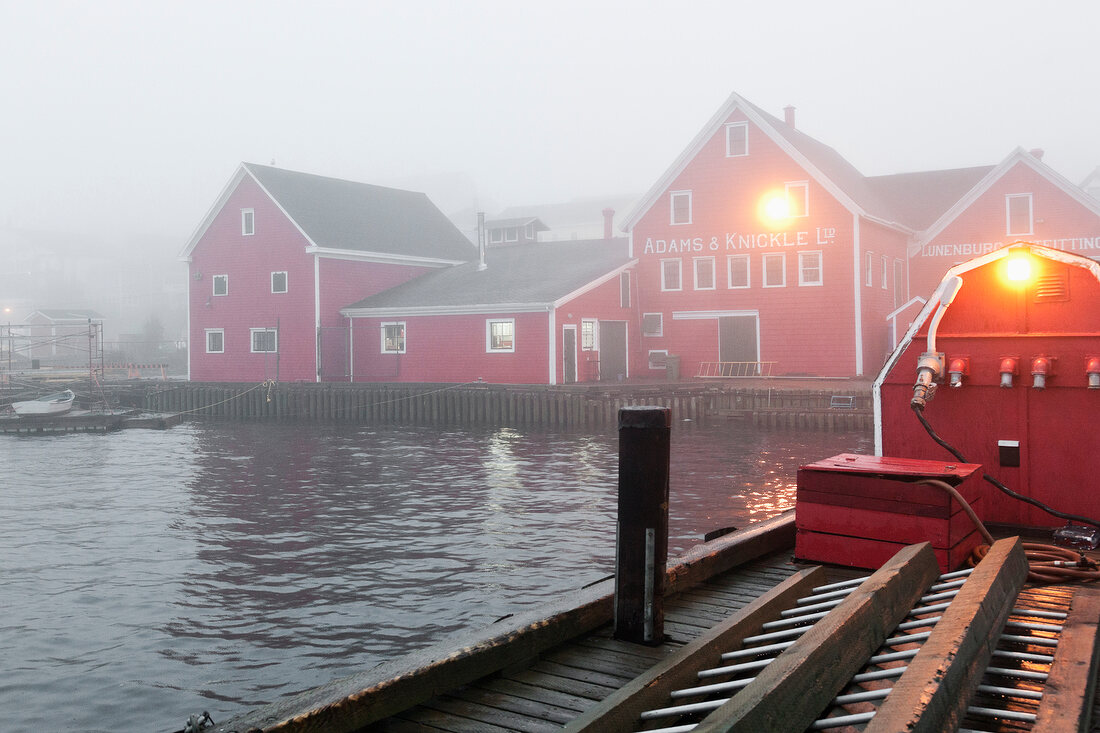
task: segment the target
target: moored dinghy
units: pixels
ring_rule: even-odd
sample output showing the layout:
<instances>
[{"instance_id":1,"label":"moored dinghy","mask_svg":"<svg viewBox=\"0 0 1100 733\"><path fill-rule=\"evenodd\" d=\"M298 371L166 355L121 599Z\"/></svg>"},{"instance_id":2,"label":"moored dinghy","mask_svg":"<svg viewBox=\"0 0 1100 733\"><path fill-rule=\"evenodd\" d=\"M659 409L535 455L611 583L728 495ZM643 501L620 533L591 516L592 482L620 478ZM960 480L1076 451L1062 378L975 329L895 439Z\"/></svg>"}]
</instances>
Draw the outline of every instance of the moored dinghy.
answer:
<instances>
[{"instance_id":1,"label":"moored dinghy","mask_svg":"<svg viewBox=\"0 0 1100 733\"><path fill-rule=\"evenodd\" d=\"M18 416L59 415L67 412L71 409L76 395L69 389L64 391L47 395L34 400L13 402L11 406Z\"/></svg>"}]
</instances>

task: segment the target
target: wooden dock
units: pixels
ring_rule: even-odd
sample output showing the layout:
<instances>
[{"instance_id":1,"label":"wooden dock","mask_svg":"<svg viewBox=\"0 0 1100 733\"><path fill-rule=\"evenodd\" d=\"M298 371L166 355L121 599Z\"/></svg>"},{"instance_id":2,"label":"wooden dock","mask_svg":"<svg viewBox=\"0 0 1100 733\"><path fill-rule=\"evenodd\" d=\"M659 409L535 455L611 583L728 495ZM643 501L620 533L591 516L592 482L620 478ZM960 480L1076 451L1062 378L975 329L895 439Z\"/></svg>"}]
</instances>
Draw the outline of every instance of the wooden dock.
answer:
<instances>
[{"instance_id":1,"label":"wooden dock","mask_svg":"<svg viewBox=\"0 0 1100 733\"><path fill-rule=\"evenodd\" d=\"M911 546L873 576L853 569L797 566L791 559L793 516L789 513L697 547L669 567L664 642L651 646L618 641L612 636L610 580L582 590L553 604L302 694L212 728L216 731L434 731L614 733L627 730L714 731L925 730L1086 732L1094 712L1100 594L1090 586L1025 586L1026 565L1015 539L999 542L971 577L941 577L928 545ZM774 640L761 634L786 635L784 651L772 649ZM692 691L711 682L728 685L726 691Z\"/></svg>"}]
</instances>

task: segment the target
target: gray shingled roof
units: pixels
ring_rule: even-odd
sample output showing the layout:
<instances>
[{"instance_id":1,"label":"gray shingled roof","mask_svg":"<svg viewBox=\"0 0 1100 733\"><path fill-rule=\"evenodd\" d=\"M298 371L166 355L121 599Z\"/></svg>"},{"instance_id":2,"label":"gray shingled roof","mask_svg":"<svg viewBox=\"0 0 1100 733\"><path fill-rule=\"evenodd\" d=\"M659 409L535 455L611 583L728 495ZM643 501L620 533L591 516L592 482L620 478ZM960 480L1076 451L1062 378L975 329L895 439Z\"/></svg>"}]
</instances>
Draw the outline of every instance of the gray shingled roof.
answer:
<instances>
[{"instance_id":1,"label":"gray shingled roof","mask_svg":"<svg viewBox=\"0 0 1100 733\"><path fill-rule=\"evenodd\" d=\"M996 166L977 167L886 175L867 178L867 183L887 201L895 213L896 220L918 231L928 228L987 176Z\"/></svg>"},{"instance_id":2,"label":"gray shingled roof","mask_svg":"<svg viewBox=\"0 0 1100 733\"><path fill-rule=\"evenodd\" d=\"M487 268L479 271L477 261L433 272L348 306L343 310L470 306L474 305L517 304L541 305L554 302L628 263L627 241L624 237L611 240L581 240L558 243L537 243L490 249L486 255Z\"/></svg>"},{"instance_id":3,"label":"gray shingled roof","mask_svg":"<svg viewBox=\"0 0 1100 733\"><path fill-rule=\"evenodd\" d=\"M245 167L318 247L461 261L476 257L476 250L466 237L438 209L425 194L247 163Z\"/></svg>"}]
</instances>

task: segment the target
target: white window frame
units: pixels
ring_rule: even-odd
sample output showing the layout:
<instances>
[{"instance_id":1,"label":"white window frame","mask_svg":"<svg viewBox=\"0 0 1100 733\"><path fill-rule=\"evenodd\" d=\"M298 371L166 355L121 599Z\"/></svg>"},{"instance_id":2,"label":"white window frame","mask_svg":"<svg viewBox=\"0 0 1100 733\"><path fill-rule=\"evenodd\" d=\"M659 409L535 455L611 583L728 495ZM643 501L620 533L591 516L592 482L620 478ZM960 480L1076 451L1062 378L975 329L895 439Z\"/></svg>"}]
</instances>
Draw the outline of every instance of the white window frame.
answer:
<instances>
[{"instance_id":1,"label":"white window frame","mask_svg":"<svg viewBox=\"0 0 1100 733\"><path fill-rule=\"evenodd\" d=\"M211 277L212 287L212 295L220 297L228 295L228 274L218 274ZM218 293L218 285L219 281L223 284L224 292Z\"/></svg>"},{"instance_id":2,"label":"white window frame","mask_svg":"<svg viewBox=\"0 0 1100 733\"><path fill-rule=\"evenodd\" d=\"M881 255L881 289L888 290L888 281L890 273L889 266L889 257L886 255Z\"/></svg>"},{"instance_id":3,"label":"white window frame","mask_svg":"<svg viewBox=\"0 0 1100 733\"><path fill-rule=\"evenodd\" d=\"M253 236L255 232L255 213L253 208L243 208L241 211L241 230L242 236Z\"/></svg>"},{"instance_id":4,"label":"white window frame","mask_svg":"<svg viewBox=\"0 0 1100 733\"><path fill-rule=\"evenodd\" d=\"M380 323L380 349L381 353L392 354L405 354L407 341L407 329L405 321L389 321ZM387 348L387 327L393 327L398 325L401 330L399 345L397 349Z\"/></svg>"},{"instance_id":5,"label":"white window frame","mask_svg":"<svg viewBox=\"0 0 1100 733\"><path fill-rule=\"evenodd\" d=\"M767 288L778 288L786 286L786 258L784 253L767 253L762 255L762 287ZM768 279L768 261L773 261L778 260L781 265L779 272L781 276L781 282L776 284L769 284Z\"/></svg>"},{"instance_id":6,"label":"white window frame","mask_svg":"<svg viewBox=\"0 0 1100 733\"><path fill-rule=\"evenodd\" d=\"M205 331L205 335L206 353L211 354L218 354L225 353L225 345L224 328L207 328ZM220 336L221 348L216 350L211 348L211 344L210 340L211 336L216 334Z\"/></svg>"},{"instance_id":7,"label":"white window frame","mask_svg":"<svg viewBox=\"0 0 1100 733\"><path fill-rule=\"evenodd\" d=\"M530 222L525 225L525 234L524 232L525 239L535 239L535 227L534 222Z\"/></svg>"},{"instance_id":8,"label":"white window frame","mask_svg":"<svg viewBox=\"0 0 1100 733\"><path fill-rule=\"evenodd\" d=\"M274 328L250 328L250 349L251 353L278 353L278 331ZM266 350L256 350L256 335L260 333L271 333L274 340L274 345L272 349Z\"/></svg>"},{"instance_id":9,"label":"white window frame","mask_svg":"<svg viewBox=\"0 0 1100 733\"><path fill-rule=\"evenodd\" d=\"M699 257L693 258L694 290L714 290L716 287L716 268L715 257L711 256L707 257ZM700 263L709 262L710 266L710 285L700 284Z\"/></svg>"},{"instance_id":10,"label":"white window frame","mask_svg":"<svg viewBox=\"0 0 1100 733\"><path fill-rule=\"evenodd\" d=\"M663 313L655 312L642 313L642 320L641 324L643 337L663 337ZM655 316L657 319L657 328L655 332L651 332L646 330L645 320L651 316Z\"/></svg>"},{"instance_id":11,"label":"white window frame","mask_svg":"<svg viewBox=\"0 0 1100 733\"><path fill-rule=\"evenodd\" d=\"M1034 219L1033 198L1031 193L1024 193L1020 194L1005 194L1006 216L1006 236L1026 236L1034 234ZM1027 231L1012 231L1012 212L1013 200L1025 199L1027 203L1027 218L1028 222Z\"/></svg>"},{"instance_id":12,"label":"white window frame","mask_svg":"<svg viewBox=\"0 0 1100 733\"><path fill-rule=\"evenodd\" d=\"M682 265L682 260L677 258L660 259L661 285L661 291L681 291L683 288ZM666 268L666 263L676 263L677 280L676 287L669 287Z\"/></svg>"},{"instance_id":13,"label":"white window frame","mask_svg":"<svg viewBox=\"0 0 1100 733\"><path fill-rule=\"evenodd\" d=\"M661 355L667 358L668 354L668 349L654 349L652 350L648 350L647 365L650 370L662 370L667 368L667 361L657 364L654 363L653 358L654 355Z\"/></svg>"},{"instance_id":14,"label":"white window frame","mask_svg":"<svg viewBox=\"0 0 1100 733\"><path fill-rule=\"evenodd\" d=\"M493 244L503 243L503 229L499 228L494 228L489 230L489 242Z\"/></svg>"},{"instance_id":15,"label":"white window frame","mask_svg":"<svg viewBox=\"0 0 1100 733\"><path fill-rule=\"evenodd\" d=\"M691 224L693 220L693 196L691 190L680 190L676 191L670 191L669 197L670 213L670 225L682 225ZM680 197L686 197L687 205L687 216L685 221L676 221L676 200Z\"/></svg>"},{"instance_id":16,"label":"white window frame","mask_svg":"<svg viewBox=\"0 0 1100 733\"><path fill-rule=\"evenodd\" d=\"M750 256L747 254L727 255L727 285L728 289L746 289L751 287L751 267ZM743 262L744 270L744 284L734 284L733 262Z\"/></svg>"},{"instance_id":17,"label":"white window frame","mask_svg":"<svg viewBox=\"0 0 1100 733\"><path fill-rule=\"evenodd\" d=\"M785 194L788 206L787 218L805 218L809 216L809 197L808 199L809 188L808 181L794 181L785 183ZM797 198L801 198L802 204L802 213L798 214L791 213L794 209L791 202Z\"/></svg>"},{"instance_id":18,"label":"white window frame","mask_svg":"<svg viewBox=\"0 0 1100 733\"><path fill-rule=\"evenodd\" d=\"M867 287L873 287L873 263L874 261L873 252L867 251L865 254L865 274L864 285Z\"/></svg>"},{"instance_id":19,"label":"white window frame","mask_svg":"<svg viewBox=\"0 0 1100 733\"><path fill-rule=\"evenodd\" d=\"M798 253L799 269L799 286L823 286L823 256L822 251L805 251ZM806 259L810 256L816 256L817 260L816 268L812 268L808 268L806 264ZM817 280L812 280L807 277L807 272L812 269L816 269L817 273Z\"/></svg>"},{"instance_id":20,"label":"white window frame","mask_svg":"<svg viewBox=\"0 0 1100 733\"><path fill-rule=\"evenodd\" d=\"M580 337L580 345L581 351L598 351L598 319L581 319L579 335ZM588 331L589 342L586 346L586 328Z\"/></svg>"},{"instance_id":21,"label":"white window frame","mask_svg":"<svg viewBox=\"0 0 1100 733\"><path fill-rule=\"evenodd\" d=\"M280 294L287 293L289 288L287 271L273 271L271 274L271 293L276 294ZM276 275L283 275L283 290L276 290Z\"/></svg>"},{"instance_id":22,"label":"white window frame","mask_svg":"<svg viewBox=\"0 0 1100 733\"><path fill-rule=\"evenodd\" d=\"M486 353L515 353L516 334L515 323L515 318L494 318L490 319L486 319ZM493 324L506 323L511 325L512 338L510 347L493 347Z\"/></svg>"},{"instance_id":23,"label":"white window frame","mask_svg":"<svg viewBox=\"0 0 1100 733\"><path fill-rule=\"evenodd\" d=\"M895 308L901 306L904 301L905 291L907 287L903 260L895 258L893 268L894 290L895 291L894 300Z\"/></svg>"},{"instance_id":24,"label":"white window frame","mask_svg":"<svg viewBox=\"0 0 1100 733\"><path fill-rule=\"evenodd\" d=\"M740 122L728 123L725 125L726 137L726 157L744 157L749 154L748 131L748 125L747 121ZM731 131L735 128L740 128L744 130L743 145L743 149L739 151L734 150L731 139Z\"/></svg>"},{"instance_id":25,"label":"white window frame","mask_svg":"<svg viewBox=\"0 0 1100 733\"><path fill-rule=\"evenodd\" d=\"M517 242L519 237L518 234L518 227L513 226L506 228L505 233L505 242Z\"/></svg>"}]
</instances>

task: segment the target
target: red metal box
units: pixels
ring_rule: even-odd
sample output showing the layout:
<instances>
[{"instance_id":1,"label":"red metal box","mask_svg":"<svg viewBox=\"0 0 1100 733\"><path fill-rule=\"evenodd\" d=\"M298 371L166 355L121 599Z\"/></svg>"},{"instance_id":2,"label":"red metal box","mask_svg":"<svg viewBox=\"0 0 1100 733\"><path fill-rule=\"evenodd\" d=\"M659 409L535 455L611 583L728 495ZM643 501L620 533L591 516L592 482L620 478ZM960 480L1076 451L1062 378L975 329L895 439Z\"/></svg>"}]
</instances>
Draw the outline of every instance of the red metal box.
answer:
<instances>
[{"instance_id":1,"label":"red metal box","mask_svg":"<svg viewBox=\"0 0 1100 733\"><path fill-rule=\"evenodd\" d=\"M981 466L977 464L947 463L938 461L842 454L802 467L798 471L796 501L796 558L803 560L871 569L877 569L905 545L927 541L931 543L942 571L947 572L963 565L972 550L983 541L976 527L960 505L946 492L934 486L916 483L923 479L937 479L954 487L981 517Z\"/></svg>"}]
</instances>

